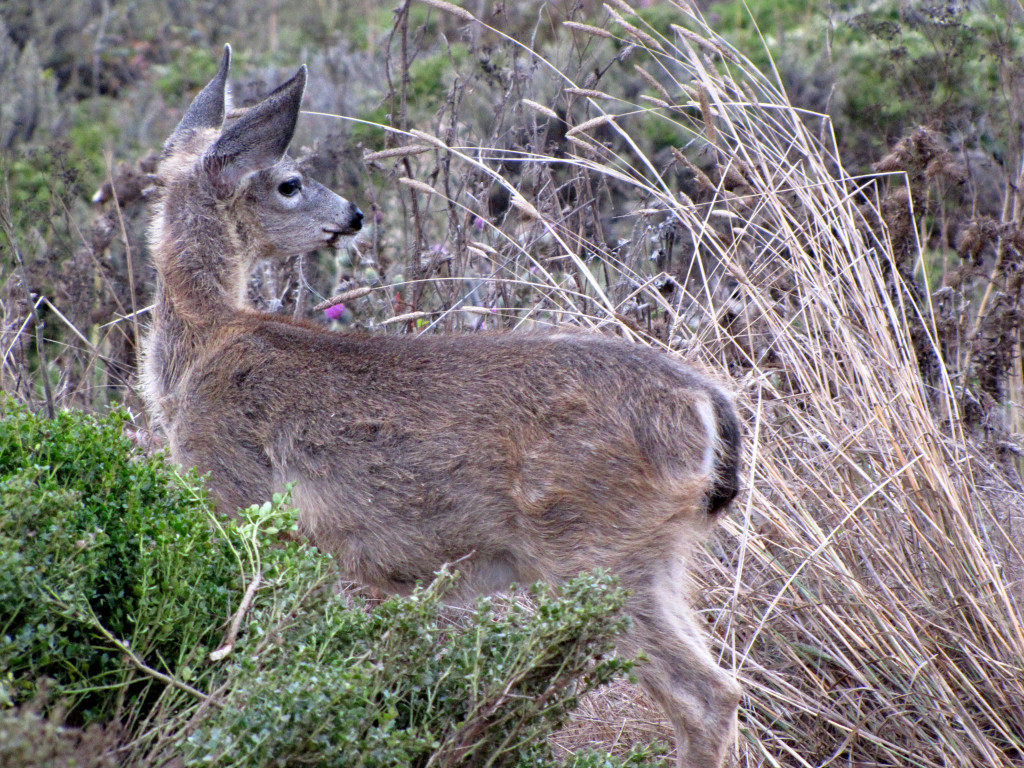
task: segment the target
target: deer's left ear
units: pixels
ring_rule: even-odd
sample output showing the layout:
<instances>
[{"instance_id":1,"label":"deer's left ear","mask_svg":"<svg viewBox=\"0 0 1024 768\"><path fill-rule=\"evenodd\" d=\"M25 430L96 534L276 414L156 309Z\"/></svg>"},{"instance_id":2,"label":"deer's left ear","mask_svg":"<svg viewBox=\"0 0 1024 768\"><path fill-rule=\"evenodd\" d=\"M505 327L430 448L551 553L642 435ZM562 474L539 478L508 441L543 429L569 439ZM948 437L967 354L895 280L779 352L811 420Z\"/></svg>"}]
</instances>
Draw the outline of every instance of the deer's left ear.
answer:
<instances>
[{"instance_id":1,"label":"deer's left ear","mask_svg":"<svg viewBox=\"0 0 1024 768\"><path fill-rule=\"evenodd\" d=\"M165 144L165 152L169 152L177 142L199 130L210 128L219 129L223 124L228 96L228 79L232 58L230 44L225 46L219 69L215 76L194 99L175 130Z\"/></svg>"},{"instance_id":2,"label":"deer's left ear","mask_svg":"<svg viewBox=\"0 0 1024 768\"><path fill-rule=\"evenodd\" d=\"M204 166L218 192L230 194L247 175L272 166L282 159L293 137L307 78L307 70L303 65L294 77L276 89L261 102L248 110L235 122L226 128L219 139L208 150L204 159Z\"/></svg>"}]
</instances>

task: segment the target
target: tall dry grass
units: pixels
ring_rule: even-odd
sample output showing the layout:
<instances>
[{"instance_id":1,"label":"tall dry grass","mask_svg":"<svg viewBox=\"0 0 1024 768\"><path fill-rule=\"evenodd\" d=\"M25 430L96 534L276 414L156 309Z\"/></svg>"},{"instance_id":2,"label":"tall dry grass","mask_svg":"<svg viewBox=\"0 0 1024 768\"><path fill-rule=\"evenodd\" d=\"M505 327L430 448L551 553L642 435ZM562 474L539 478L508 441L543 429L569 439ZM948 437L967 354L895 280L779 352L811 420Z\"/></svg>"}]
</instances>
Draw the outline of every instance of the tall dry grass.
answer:
<instances>
[{"instance_id":1,"label":"tall dry grass","mask_svg":"<svg viewBox=\"0 0 1024 768\"><path fill-rule=\"evenodd\" d=\"M1013 766L1024 760L1024 649L1021 526L1024 522L1024 496L1015 468L963 415L969 384L943 360L928 293L909 283L893 251L892 206L913 204L898 173L888 182L889 196L875 180L853 178L843 170L827 118L793 109L779 86L713 32L699 14L678 1L679 23L666 35L642 23L625 2L606 3L611 25L566 24L577 39L614 40L616 61L633 63L645 87L631 98L571 79L557 63L535 53L526 66L558 82L557 89L519 101L538 145L565 118L564 152L519 151L460 142L457 84L432 133L396 122L385 148L367 154L367 162L390 170L411 230L407 241L423 248L421 272L378 290L389 298L376 306L392 329L421 332L443 327L571 322L669 349L732 377L747 419L746 491L697 566L704 609L720 660L746 683L738 752L744 765ZM620 688L588 703L565 743L611 738L626 741L665 732L645 703ZM688 141L670 155L649 156L636 138L643 121L667 121ZM423 2L501 39L503 33L438 0ZM497 223L485 211L496 190L508 200L508 211Z\"/></svg>"}]
</instances>

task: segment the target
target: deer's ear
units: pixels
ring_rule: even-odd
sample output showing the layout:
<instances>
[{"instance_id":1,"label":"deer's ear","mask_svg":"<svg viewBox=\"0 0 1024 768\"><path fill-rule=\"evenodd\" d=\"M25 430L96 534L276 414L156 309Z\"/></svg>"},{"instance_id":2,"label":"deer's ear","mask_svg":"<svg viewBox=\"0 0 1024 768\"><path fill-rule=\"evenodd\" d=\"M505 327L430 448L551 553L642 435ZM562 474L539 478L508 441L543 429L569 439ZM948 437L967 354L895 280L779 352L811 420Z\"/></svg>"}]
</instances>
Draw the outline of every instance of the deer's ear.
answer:
<instances>
[{"instance_id":1,"label":"deer's ear","mask_svg":"<svg viewBox=\"0 0 1024 768\"><path fill-rule=\"evenodd\" d=\"M219 69L215 76L194 99L175 130L165 144L165 151L169 151L181 139L199 130L209 128L219 129L223 124L228 96L228 79L231 63L231 46L226 44Z\"/></svg>"},{"instance_id":2,"label":"deer's ear","mask_svg":"<svg viewBox=\"0 0 1024 768\"><path fill-rule=\"evenodd\" d=\"M204 164L211 179L220 192L227 192L234 189L249 174L272 166L282 159L293 137L307 78L307 71L304 65L294 77L276 89L261 102L247 110L237 121L227 127L206 154Z\"/></svg>"}]
</instances>

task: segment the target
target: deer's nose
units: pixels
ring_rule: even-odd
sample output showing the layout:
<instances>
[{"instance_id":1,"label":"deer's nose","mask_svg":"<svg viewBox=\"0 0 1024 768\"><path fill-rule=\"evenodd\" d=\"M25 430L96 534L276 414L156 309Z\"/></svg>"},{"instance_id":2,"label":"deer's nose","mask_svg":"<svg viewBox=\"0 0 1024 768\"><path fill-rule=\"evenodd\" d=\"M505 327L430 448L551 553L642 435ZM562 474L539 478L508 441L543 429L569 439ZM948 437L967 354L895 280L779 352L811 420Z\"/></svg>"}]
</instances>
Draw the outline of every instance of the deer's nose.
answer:
<instances>
[{"instance_id":1,"label":"deer's nose","mask_svg":"<svg viewBox=\"0 0 1024 768\"><path fill-rule=\"evenodd\" d=\"M362 228L363 215L362 211L358 207L354 207L354 212L350 224L351 229L354 231L358 231Z\"/></svg>"}]
</instances>

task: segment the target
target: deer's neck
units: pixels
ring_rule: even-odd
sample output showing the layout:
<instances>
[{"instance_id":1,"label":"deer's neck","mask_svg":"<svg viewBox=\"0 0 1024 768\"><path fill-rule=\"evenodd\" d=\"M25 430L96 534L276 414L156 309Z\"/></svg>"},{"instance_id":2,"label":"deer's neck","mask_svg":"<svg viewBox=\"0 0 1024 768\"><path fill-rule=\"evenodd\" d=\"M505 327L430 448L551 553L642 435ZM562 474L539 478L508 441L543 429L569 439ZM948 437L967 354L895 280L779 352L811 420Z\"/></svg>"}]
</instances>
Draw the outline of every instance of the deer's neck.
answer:
<instances>
[{"instance_id":1,"label":"deer's neck","mask_svg":"<svg viewBox=\"0 0 1024 768\"><path fill-rule=\"evenodd\" d=\"M183 323L199 327L215 323L244 306L245 287L249 261L245 244L231 217L228 203L218 201L209 190L200 189L197 185L182 185L170 190L157 211L151 235L154 261L160 284L157 299L157 317L173 315Z\"/></svg>"},{"instance_id":2,"label":"deer's neck","mask_svg":"<svg viewBox=\"0 0 1024 768\"><path fill-rule=\"evenodd\" d=\"M164 199L157 206L150 230L150 245L157 276L156 300L152 327L143 352L144 384L147 398L167 412L180 383L216 334L216 330L237 315L245 305L245 294L249 263L246 253L246 239L237 231L226 205L202 189L183 185L167 189Z\"/></svg>"}]
</instances>

